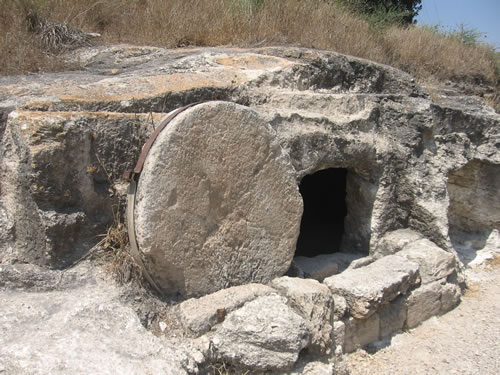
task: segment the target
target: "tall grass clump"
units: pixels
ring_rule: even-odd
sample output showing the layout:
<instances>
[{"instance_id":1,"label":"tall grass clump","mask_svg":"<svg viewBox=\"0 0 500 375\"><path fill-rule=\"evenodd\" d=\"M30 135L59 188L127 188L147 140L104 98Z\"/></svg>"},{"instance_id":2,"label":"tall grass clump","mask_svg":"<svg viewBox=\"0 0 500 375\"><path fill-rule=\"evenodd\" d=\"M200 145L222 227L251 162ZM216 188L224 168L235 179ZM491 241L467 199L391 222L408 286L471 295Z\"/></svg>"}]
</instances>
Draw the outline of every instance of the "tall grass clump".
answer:
<instances>
[{"instance_id":1,"label":"tall grass clump","mask_svg":"<svg viewBox=\"0 0 500 375\"><path fill-rule=\"evenodd\" d=\"M26 13L14 3L10 0L0 0L0 74L6 75L33 72L41 70L47 70L51 71L66 68L66 64L60 60L47 55L42 49L39 41L35 39L31 33L29 33L26 21Z\"/></svg>"},{"instance_id":2,"label":"tall grass clump","mask_svg":"<svg viewBox=\"0 0 500 375\"><path fill-rule=\"evenodd\" d=\"M388 47L389 54L385 62L412 73L418 77L426 79L431 78L439 80L464 80L472 82L495 84L498 79L498 73L495 66L494 51L490 46L478 43L465 42L454 33L448 34L437 32L435 28L425 27L413 27L405 28L391 27L384 35L384 40Z\"/></svg>"},{"instance_id":3,"label":"tall grass clump","mask_svg":"<svg viewBox=\"0 0 500 375\"><path fill-rule=\"evenodd\" d=\"M445 34L429 28L418 27L408 23L408 17L414 17L405 10L388 8L371 8L367 11L357 11L351 5L365 2L358 0L114 0L0 0L0 46L3 52L0 56L0 74L10 74L41 70L55 70L67 68L59 57L60 53L78 45L62 42L60 50L49 48L40 34L30 30L29 21L34 16L55 29L61 25L62 29L101 33L100 43L125 43L158 46L172 48L190 46L234 46L245 47L275 45L293 45L334 51L393 65L421 78L478 80L494 84L499 76L495 71L495 59L491 49L479 43L470 43L471 34L462 33L462 38Z\"/></svg>"}]
</instances>

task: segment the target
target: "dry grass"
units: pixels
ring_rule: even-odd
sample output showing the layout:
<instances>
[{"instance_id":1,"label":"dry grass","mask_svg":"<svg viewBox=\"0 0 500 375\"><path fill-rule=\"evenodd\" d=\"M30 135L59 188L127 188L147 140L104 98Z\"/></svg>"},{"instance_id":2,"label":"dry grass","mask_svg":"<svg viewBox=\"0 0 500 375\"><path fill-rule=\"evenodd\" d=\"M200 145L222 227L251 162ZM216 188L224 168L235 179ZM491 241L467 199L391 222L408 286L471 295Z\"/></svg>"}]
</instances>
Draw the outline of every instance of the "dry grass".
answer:
<instances>
[{"instance_id":1,"label":"dry grass","mask_svg":"<svg viewBox=\"0 0 500 375\"><path fill-rule=\"evenodd\" d=\"M96 245L99 250L101 260L103 260L106 267L109 271L119 282L124 284L132 281L141 286L147 286L147 281L144 280L141 268L137 264L132 255L129 243L129 239L127 230L121 218L121 208L119 205L114 207L114 220L112 226L108 229L107 233L102 235L102 240Z\"/></svg>"},{"instance_id":2,"label":"dry grass","mask_svg":"<svg viewBox=\"0 0 500 375\"><path fill-rule=\"evenodd\" d=\"M404 28L396 27L383 31L371 27L366 20L338 6L333 1L317 0L266 0L258 6L252 5L252 0L74 0L70 2L62 0L0 0L0 11L2 19L0 30L0 44L4 52L0 57L0 74L24 73L29 71L66 69L67 67L44 49L39 36L28 31L26 19L28 9L34 10L40 17L51 22L69 26L74 29L102 33L101 43L114 43L119 42L167 47L171 48L190 45L205 46L247 46L289 44L335 51L393 65L425 79L481 81L496 85L497 76L493 54L489 48L469 46L430 30L416 27Z\"/></svg>"},{"instance_id":3,"label":"dry grass","mask_svg":"<svg viewBox=\"0 0 500 375\"><path fill-rule=\"evenodd\" d=\"M207 366L207 369L204 370L203 374L210 375L255 375L262 372L253 371L246 369L236 367L233 365L223 362L217 362Z\"/></svg>"},{"instance_id":4,"label":"dry grass","mask_svg":"<svg viewBox=\"0 0 500 375\"><path fill-rule=\"evenodd\" d=\"M113 207L113 211L114 219L112 224L105 233L98 236L102 239L95 245L83 256L71 264L68 268L72 268L85 259L92 258L103 264L105 268L109 271L108 273L114 276L117 281L123 284L131 282L146 290L150 289L146 280L144 279L142 271L132 255L129 243L129 239L127 230L121 218L121 205L119 204Z\"/></svg>"},{"instance_id":5,"label":"dry grass","mask_svg":"<svg viewBox=\"0 0 500 375\"><path fill-rule=\"evenodd\" d=\"M392 28L385 33L385 41L391 54L387 63L394 65L402 69L413 73L419 77L426 78L442 78L454 80L468 79L474 82L480 81L495 82L496 78L495 66L491 49L486 46L473 46L467 45L454 38L447 38L426 28L413 27L404 29L400 28Z\"/></svg>"},{"instance_id":6,"label":"dry grass","mask_svg":"<svg viewBox=\"0 0 500 375\"><path fill-rule=\"evenodd\" d=\"M6 0L0 0L0 48L2 52L0 54L0 74L7 75L41 71L51 71L67 69L69 66L59 59L45 53L41 47L39 40L35 39L28 31L25 18L19 14L18 10Z\"/></svg>"}]
</instances>

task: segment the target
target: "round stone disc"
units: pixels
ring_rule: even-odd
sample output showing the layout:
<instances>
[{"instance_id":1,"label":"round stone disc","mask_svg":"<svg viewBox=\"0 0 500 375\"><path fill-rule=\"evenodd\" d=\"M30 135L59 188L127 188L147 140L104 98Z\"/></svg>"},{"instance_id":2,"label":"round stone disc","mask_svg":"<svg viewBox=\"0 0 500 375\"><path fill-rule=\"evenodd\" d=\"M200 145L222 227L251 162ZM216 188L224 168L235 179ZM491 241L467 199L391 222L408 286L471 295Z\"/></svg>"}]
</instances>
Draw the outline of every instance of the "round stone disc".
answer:
<instances>
[{"instance_id":1,"label":"round stone disc","mask_svg":"<svg viewBox=\"0 0 500 375\"><path fill-rule=\"evenodd\" d=\"M227 102L209 102L191 108L177 116L158 137L148 155L137 187L135 211L136 234L139 248L144 255L149 272L166 293L188 296L201 296L227 287L253 282L266 282L285 273L289 267L295 251L302 212L302 200L288 155L283 152L276 139L274 131L253 109Z\"/></svg>"}]
</instances>

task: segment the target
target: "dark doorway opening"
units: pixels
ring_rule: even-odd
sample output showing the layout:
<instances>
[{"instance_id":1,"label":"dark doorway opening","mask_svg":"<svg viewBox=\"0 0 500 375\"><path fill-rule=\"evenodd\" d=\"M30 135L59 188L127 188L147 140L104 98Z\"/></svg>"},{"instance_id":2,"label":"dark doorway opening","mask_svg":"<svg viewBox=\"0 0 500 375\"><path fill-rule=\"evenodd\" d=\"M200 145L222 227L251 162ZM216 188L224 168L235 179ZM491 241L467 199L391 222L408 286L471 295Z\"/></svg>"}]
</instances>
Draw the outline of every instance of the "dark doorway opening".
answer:
<instances>
[{"instance_id":1,"label":"dark doorway opening","mask_svg":"<svg viewBox=\"0 0 500 375\"><path fill-rule=\"evenodd\" d=\"M343 168L330 168L305 176L302 180L299 187L304 203L304 211L301 222L300 233L297 244L295 256L301 256L312 257L322 254L328 254L340 251L340 247L344 230L344 219L347 213L346 198L346 182L347 170Z\"/></svg>"}]
</instances>

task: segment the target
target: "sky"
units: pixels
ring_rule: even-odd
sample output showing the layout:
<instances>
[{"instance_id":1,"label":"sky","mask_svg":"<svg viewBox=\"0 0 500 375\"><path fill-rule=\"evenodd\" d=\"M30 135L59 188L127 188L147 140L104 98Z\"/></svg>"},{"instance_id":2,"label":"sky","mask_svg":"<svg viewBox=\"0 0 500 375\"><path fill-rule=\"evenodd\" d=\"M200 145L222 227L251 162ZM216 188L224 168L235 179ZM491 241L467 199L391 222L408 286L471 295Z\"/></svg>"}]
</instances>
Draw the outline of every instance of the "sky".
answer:
<instances>
[{"instance_id":1,"label":"sky","mask_svg":"<svg viewBox=\"0 0 500 375\"><path fill-rule=\"evenodd\" d=\"M417 17L417 23L423 25L441 25L445 31L450 31L455 29L462 23L468 28L472 28L486 35L480 39L492 45L500 52L500 0L422 0L422 9Z\"/></svg>"}]
</instances>

